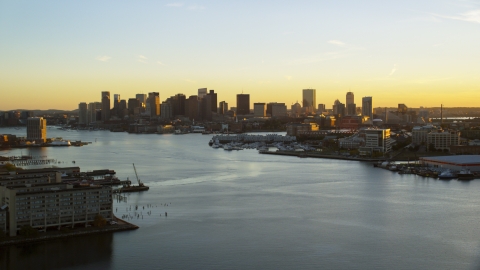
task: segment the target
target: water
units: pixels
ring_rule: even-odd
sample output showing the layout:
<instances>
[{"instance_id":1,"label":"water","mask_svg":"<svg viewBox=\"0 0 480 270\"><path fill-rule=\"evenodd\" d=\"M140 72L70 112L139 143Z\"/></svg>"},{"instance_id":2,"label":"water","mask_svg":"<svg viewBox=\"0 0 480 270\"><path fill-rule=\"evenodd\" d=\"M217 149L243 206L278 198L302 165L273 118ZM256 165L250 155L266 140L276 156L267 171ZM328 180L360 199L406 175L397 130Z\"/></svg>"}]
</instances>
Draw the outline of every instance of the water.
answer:
<instances>
[{"instance_id":1,"label":"water","mask_svg":"<svg viewBox=\"0 0 480 270\"><path fill-rule=\"evenodd\" d=\"M128 195L128 203L115 203L117 217L127 213L126 207L139 205L144 218L131 220L141 228L133 231L68 239L18 247L2 248L0 252L0 269L86 269L346 269L478 269L480 261L480 208L480 179L468 183L427 179L412 175L400 175L374 167L368 163L334 160L261 155L254 150L228 151L208 147L209 136L196 134L180 135L137 135L122 133L75 131L68 132L49 129L48 135L73 140L92 141L91 146L4 150L0 155L44 155L64 162L60 166L79 166L83 171L108 168L116 170L119 177L135 179L132 163L134 162L140 177L151 188L147 192ZM24 136L25 130L0 129L0 133L17 133Z\"/></svg>"}]
</instances>

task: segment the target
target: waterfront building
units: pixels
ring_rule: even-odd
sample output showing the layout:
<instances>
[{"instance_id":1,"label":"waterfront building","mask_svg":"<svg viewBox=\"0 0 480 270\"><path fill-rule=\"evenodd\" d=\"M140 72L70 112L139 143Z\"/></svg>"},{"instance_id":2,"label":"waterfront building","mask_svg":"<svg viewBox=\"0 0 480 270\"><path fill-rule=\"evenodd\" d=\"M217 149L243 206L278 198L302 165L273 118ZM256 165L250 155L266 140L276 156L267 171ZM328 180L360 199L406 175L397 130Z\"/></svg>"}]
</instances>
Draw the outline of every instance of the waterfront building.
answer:
<instances>
[{"instance_id":1,"label":"waterfront building","mask_svg":"<svg viewBox=\"0 0 480 270\"><path fill-rule=\"evenodd\" d=\"M303 96L302 94L303 102L303 108L307 114L313 113L315 112L316 96L316 89L303 89Z\"/></svg>"},{"instance_id":2,"label":"waterfront building","mask_svg":"<svg viewBox=\"0 0 480 270\"><path fill-rule=\"evenodd\" d=\"M250 98L249 94L237 94L237 109L236 114L239 115L245 115L250 114Z\"/></svg>"},{"instance_id":3,"label":"waterfront building","mask_svg":"<svg viewBox=\"0 0 480 270\"><path fill-rule=\"evenodd\" d=\"M78 106L79 112L79 117L78 124L84 126L88 124L88 107L87 103L83 102L79 103L79 108Z\"/></svg>"},{"instance_id":4,"label":"waterfront building","mask_svg":"<svg viewBox=\"0 0 480 270\"><path fill-rule=\"evenodd\" d=\"M390 129L364 129L365 137L365 147L359 147L360 155L370 155L373 153L377 152L385 154L391 151L391 144L392 142L390 136Z\"/></svg>"},{"instance_id":5,"label":"waterfront building","mask_svg":"<svg viewBox=\"0 0 480 270\"><path fill-rule=\"evenodd\" d=\"M147 105L147 114L152 117L159 116L160 114L160 97L159 92L150 92L149 94L148 92Z\"/></svg>"},{"instance_id":6,"label":"waterfront building","mask_svg":"<svg viewBox=\"0 0 480 270\"><path fill-rule=\"evenodd\" d=\"M419 145L423 144L427 142L427 137L430 132L436 129L436 127L432 125L428 125L424 126L416 126L412 128L412 143Z\"/></svg>"},{"instance_id":7,"label":"waterfront building","mask_svg":"<svg viewBox=\"0 0 480 270\"><path fill-rule=\"evenodd\" d=\"M104 122L108 121L110 118L110 111L111 107L110 100L110 92L108 91L104 91L102 92L101 93L101 103L102 101L101 116L102 114L101 120Z\"/></svg>"},{"instance_id":8,"label":"waterfront building","mask_svg":"<svg viewBox=\"0 0 480 270\"><path fill-rule=\"evenodd\" d=\"M206 94L207 96L207 88L199 88L198 91L198 98L200 99L204 97Z\"/></svg>"},{"instance_id":9,"label":"waterfront building","mask_svg":"<svg viewBox=\"0 0 480 270\"><path fill-rule=\"evenodd\" d=\"M434 130L427 134L427 148L429 151L436 150L444 150L448 151L450 150L450 146L459 145L460 139L460 133L459 131L451 130Z\"/></svg>"},{"instance_id":10,"label":"waterfront building","mask_svg":"<svg viewBox=\"0 0 480 270\"><path fill-rule=\"evenodd\" d=\"M436 168L449 169L454 171L458 171L466 169L470 170L472 172L480 172L480 155L456 155L452 156L446 156L424 157L419 158L420 163L427 166Z\"/></svg>"},{"instance_id":11,"label":"waterfront building","mask_svg":"<svg viewBox=\"0 0 480 270\"><path fill-rule=\"evenodd\" d=\"M286 125L286 132L288 136L296 136L300 133L310 132L319 131L319 125L315 123L290 123Z\"/></svg>"},{"instance_id":12,"label":"waterfront building","mask_svg":"<svg viewBox=\"0 0 480 270\"><path fill-rule=\"evenodd\" d=\"M362 98L362 116L368 116L371 120L373 117L373 107L372 98L371 96L367 96Z\"/></svg>"},{"instance_id":13,"label":"waterfront building","mask_svg":"<svg viewBox=\"0 0 480 270\"><path fill-rule=\"evenodd\" d=\"M286 107L285 103L272 103L271 106L271 117L286 117L287 115L287 105Z\"/></svg>"},{"instance_id":14,"label":"waterfront building","mask_svg":"<svg viewBox=\"0 0 480 270\"><path fill-rule=\"evenodd\" d=\"M27 119L27 140L30 141L42 142L43 143L46 141L47 137L46 119L42 117L31 117Z\"/></svg>"},{"instance_id":15,"label":"waterfront building","mask_svg":"<svg viewBox=\"0 0 480 270\"><path fill-rule=\"evenodd\" d=\"M88 186L84 187L61 183L52 183L48 184L33 184L9 186L0 186L0 193L4 195L5 204L8 208L8 223L7 230L10 236L16 236L22 226L28 225L34 228L41 229L45 231L49 228L54 227L82 225L85 226L94 221L96 215L100 215L108 221L113 220L113 213L112 188L103 186Z\"/></svg>"},{"instance_id":16,"label":"waterfront building","mask_svg":"<svg viewBox=\"0 0 480 270\"><path fill-rule=\"evenodd\" d=\"M264 103L254 103L254 117L265 117L266 115L266 104Z\"/></svg>"}]
</instances>

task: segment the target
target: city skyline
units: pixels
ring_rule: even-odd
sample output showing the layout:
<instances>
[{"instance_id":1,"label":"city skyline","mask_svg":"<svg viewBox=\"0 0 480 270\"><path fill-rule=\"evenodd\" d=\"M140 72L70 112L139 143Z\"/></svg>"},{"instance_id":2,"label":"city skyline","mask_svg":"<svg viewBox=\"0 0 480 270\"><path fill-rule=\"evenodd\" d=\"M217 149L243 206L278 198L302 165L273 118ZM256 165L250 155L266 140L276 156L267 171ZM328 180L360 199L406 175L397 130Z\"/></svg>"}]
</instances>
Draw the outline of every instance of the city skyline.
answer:
<instances>
[{"instance_id":1,"label":"city skyline","mask_svg":"<svg viewBox=\"0 0 480 270\"><path fill-rule=\"evenodd\" d=\"M191 2L178 2L170 1L123 3L109 2L80 2L72 1L61 3L50 1L39 3L17 1L0 3L0 34L6 42L0 43L0 88L7 98L0 99L0 110L24 109L56 109L75 110L80 102L98 101L98 93L106 92L132 98L138 93L159 92L161 97L169 97L181 92L188 96L196 94L199 88L216 89L218 99L235 105L236 94L250 93L250 107L256 102L277 102L289 105L302 100L301 89L316 89L317 103L331 107L336 98L344 102L345 92L354 92L356 97L373 96L375 107L394 107L400 102L412 107L437 107L441 104L450 107L476 107L480 98L479 55L480 38L476 33L480 24L480 3L464 1L404 1L397 3L386 3L370 1L359 3L344 2L320 3L310 1L282 2L261 2L245 1L240 3L207 1Z\"/></svg>"}]
</instances>

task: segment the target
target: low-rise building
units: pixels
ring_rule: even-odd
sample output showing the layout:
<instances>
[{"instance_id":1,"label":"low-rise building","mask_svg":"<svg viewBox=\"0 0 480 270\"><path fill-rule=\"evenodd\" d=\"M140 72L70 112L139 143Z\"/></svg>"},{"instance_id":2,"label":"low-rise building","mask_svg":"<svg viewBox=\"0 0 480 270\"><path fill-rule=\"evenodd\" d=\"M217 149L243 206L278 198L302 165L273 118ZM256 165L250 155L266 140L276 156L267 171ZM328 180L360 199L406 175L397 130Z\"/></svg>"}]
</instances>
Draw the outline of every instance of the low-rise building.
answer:
<instances>
[{"instance_id":1,"label":"low-rise building","mask_svg":"<svg viewBox=\"0 0 480 270\"><path fill-rule=\"evenodd\" d=\"M435 130L427 134L427 144L428 150L450 150L450 146L459 145L460 143L460 133L459 131L449 130Z\"/></svg>"},{"instance_id":2,"label":"low-rise building","mask_svg":"<svg viewBox=\"0 0 480 270\"><path fill-rule=\"evenodd\" d=\"M431 132L437 128L432 125L427 125L425 126L416 126L412 128L412 143L419 145L423 144L427 142L427 135Z\"/></svg>"}]
</instances>

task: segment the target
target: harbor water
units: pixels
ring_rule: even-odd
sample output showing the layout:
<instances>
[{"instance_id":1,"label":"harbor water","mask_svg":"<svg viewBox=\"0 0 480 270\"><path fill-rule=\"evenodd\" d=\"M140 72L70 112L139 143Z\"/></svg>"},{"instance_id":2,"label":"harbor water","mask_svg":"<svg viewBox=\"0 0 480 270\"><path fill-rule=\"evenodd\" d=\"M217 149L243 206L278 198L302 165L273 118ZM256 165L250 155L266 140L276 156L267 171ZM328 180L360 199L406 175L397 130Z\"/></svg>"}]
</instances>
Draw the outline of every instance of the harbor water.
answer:
<instances>
[{"instance_id":1,"label":"harbor water","mask_svg":"<svg viewBox=\"0 0 480 270\"><path fill-rule=\"evenodd\" d=\"M212 136L198 134L170 135L116 133L105 131L64 131L49 127L47 137L62 137L71 141L79 140L93 143L82 147L55 147L1 150L0 156L44 156L57 161L56 167L79 166L81 170L114 169L120 179L136 179L132 164L136 166L139 177L150 188L147 192L127 194L127 201L114 202L115 216L128 216L128 221L140 226L139 230L58 240L22 246L0 248L0 269L437 269L480 269L480 179L467 182L437 180L413 175L402 175L373 167L371 163L257 154L257 150L226 151L209 147L208 143ZM16 130L3 128L0 133L25 136L25 129Z\"/></svg>"}]
</instances>

